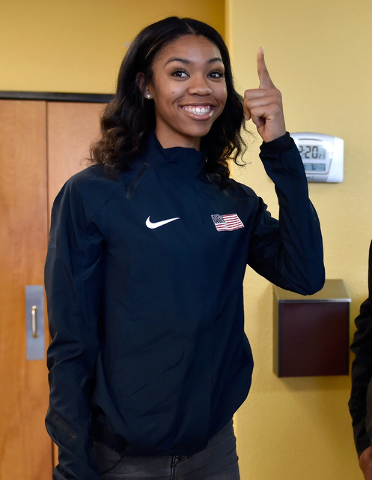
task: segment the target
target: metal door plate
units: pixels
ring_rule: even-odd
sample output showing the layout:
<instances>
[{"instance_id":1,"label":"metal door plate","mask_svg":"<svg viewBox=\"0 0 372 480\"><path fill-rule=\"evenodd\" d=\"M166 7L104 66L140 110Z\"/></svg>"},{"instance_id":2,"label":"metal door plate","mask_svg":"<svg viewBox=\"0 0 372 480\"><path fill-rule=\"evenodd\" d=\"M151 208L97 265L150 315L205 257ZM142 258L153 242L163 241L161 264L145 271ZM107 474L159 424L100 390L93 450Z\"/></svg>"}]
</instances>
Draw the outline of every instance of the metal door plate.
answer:
<instances>
[{"instance_id":1,"label":"metal door plate","mask_svg":"<svg viewBox=\"0 0 372 480\"><path fill-rule=\"evenodd\" d=\"M27 360L43 360L45 357L45 340L44 317L44 285L29 285L25 287L26 305L26 334L27 356Z\"/></svg>"}]
</instances>

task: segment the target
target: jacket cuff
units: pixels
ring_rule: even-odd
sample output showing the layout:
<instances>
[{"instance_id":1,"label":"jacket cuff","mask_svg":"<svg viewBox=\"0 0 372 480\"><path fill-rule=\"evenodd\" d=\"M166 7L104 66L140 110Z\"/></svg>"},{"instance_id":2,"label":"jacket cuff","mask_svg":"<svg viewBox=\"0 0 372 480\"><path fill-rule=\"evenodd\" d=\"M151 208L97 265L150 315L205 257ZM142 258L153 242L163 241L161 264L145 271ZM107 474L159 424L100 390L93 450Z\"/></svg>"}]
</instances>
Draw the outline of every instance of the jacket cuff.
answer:
<instances>
[{"instance_id":1,"label":"jacket cuff","mask_svg":"<svg viewBox=\"0 0 372 480\"><path fill-rule=\"evenodd\" d=\"M280 154L290 150L295 144L288 131L286 134L272 141L268 142L263 142L260 148L262 154L266 154L275 153Z\"/></svg>"},{"instance_id":2,"label":"jacket cuff","mask_svg":"<svg viewBox=\"0 0 372 480\"><path fill-rule=\"evenodd\" d=\"M369 440L367 434L366 436L357 440L355 440L355 445L358 457L359 458L366 448L367 448L372 445L371 444Z\"/></svg>"}]
</instances>

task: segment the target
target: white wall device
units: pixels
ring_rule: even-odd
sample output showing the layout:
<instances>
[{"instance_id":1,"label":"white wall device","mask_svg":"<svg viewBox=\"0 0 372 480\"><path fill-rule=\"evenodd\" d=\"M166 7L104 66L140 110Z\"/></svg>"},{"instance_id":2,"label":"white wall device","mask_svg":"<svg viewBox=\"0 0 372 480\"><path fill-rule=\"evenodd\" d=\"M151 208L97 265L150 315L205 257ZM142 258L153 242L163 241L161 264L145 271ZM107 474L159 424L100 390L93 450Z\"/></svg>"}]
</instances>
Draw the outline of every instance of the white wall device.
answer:
<instances>
[{"instance_id":1,"label":"white wall device","mask_svg":"<svg viewBox=\"0 0 372 480\"><path fill-rule=\"evenodd\" d=\"M344 147L344 141L340 138L324 134L304 132L292 133L291 136L295 142L299 150L304 166L306 175L308 182L329 182L338 183L343 181Z\"/></svg>"}]
</instances>

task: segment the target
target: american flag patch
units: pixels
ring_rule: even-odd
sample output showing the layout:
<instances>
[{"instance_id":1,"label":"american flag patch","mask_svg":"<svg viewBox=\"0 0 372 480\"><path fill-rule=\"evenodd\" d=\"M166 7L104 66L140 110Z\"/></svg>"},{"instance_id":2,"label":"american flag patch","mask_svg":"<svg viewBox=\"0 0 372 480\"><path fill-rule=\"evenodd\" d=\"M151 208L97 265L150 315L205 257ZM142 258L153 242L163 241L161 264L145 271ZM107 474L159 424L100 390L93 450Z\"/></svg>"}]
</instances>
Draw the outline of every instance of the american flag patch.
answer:
<instances>
[{"instance_id":1,"label":"american flag patch","mask_svg":"<svg viewBox=\"0 0 372 480\"><path fill-rule=\"evenodd\" d=\"M230 231L242 228L244 228L244 226L237 214L231 214L225 215L213 214L215 215L211 215L212 219L217 230L218 231Z\"/></svg>"}]
</instances>

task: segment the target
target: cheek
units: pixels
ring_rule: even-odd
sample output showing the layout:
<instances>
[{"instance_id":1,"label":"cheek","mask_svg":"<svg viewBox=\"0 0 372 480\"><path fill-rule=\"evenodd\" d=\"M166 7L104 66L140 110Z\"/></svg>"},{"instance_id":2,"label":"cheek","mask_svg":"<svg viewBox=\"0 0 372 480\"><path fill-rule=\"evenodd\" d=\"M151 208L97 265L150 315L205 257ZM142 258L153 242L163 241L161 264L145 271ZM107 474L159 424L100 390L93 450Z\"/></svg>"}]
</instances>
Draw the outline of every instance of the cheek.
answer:
<instances>
[{"instance_id":1,"label":"cheek","mask_svg":"<svg viewBox=\"0 0 372 480\"><path fill-rule=\"evenodd\" d=\"M158 92L158 99L161 103L165 105L166 104L168 105L173 103L180 95L180 90L173 86L168 85L167 88L163 88L162 90Z\"/></svg>"},{"instance_id":2,"label":"cheek","mask_svg":"<svg viewBox=\"0 0 372 480\"><path fill-rule=\"evenodd\" d=\"M225 84L223 85L219 85L219 87L216 91L215 89L215 96L218 101L222 106L223 107L225 106L227 99L227 89Z\"/></svg>"},{"instance_id":3,"label":"cheek","mask_svg":"<svg viewBox=\"0 0 372 480\"><path fill-rule=\"evenodd\" d=\"M223 103L225 106L227 99L227 91L226 86L223 90L222 95Z\"/></svg>"},{"instance_id":4,"label":"cheek","mask_svg":"<svg viewBox=\"0 0 372 480\"><path fill-rule=\"evenodd\" d=\"M227 97L220 97L219 102L220 100L220 115L224 110L226 105Z\"/></svg>"}]
</instances>

